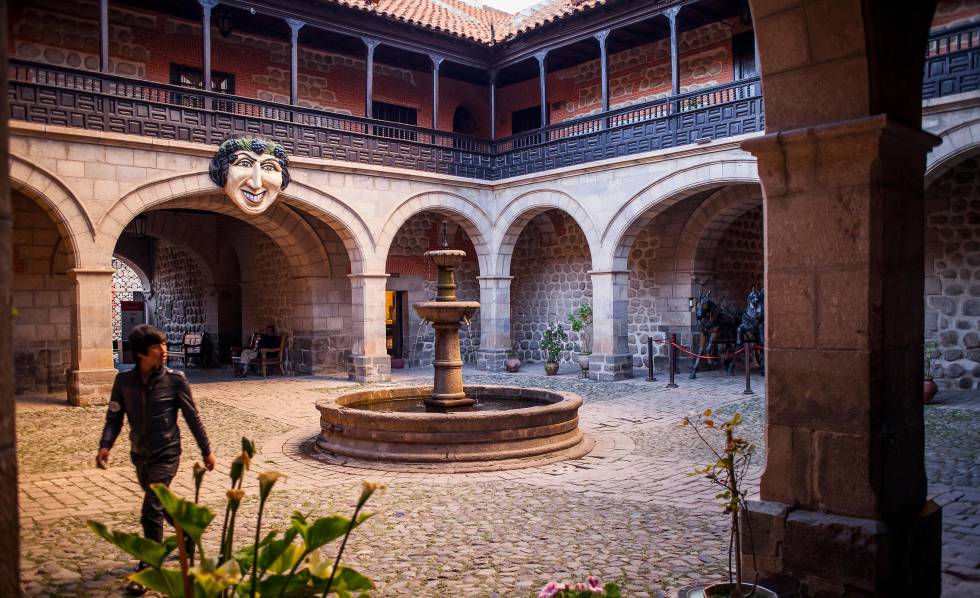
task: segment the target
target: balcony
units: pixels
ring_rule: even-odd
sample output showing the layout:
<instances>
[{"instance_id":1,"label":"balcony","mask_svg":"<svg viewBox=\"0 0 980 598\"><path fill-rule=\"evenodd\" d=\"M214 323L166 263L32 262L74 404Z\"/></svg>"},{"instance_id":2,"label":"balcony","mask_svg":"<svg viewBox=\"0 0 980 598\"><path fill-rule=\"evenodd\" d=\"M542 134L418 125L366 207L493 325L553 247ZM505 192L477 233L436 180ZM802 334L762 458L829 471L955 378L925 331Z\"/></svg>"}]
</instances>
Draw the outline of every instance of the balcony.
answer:
<instances>
[{"instance_id":1,"label":"balcony","mask_svg":"<svg viewBox=\"0 0 980 598\"><path fill-rule=\"evenodd\" d=\"M11 60L9 70L9 99L12 120L216 145L232 134L258 134L278 141L294 156L320 158L492 181L652 151L765 130L759 78L746 79L562 122L514 136L491 141L436 130L381 121L91 72ZM925 99L978 90L980 80L980 27L973 25L931 35L922 90Z\"/></svg>"}]
</instances>

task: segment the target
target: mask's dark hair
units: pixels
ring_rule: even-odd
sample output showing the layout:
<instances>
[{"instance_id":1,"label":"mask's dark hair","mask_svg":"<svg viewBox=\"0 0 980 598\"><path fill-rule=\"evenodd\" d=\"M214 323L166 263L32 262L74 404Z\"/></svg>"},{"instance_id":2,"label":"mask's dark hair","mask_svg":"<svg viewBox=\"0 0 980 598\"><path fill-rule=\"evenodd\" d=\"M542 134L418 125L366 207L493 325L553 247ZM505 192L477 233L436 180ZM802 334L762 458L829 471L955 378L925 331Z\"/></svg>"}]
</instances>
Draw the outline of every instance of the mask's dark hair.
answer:
<instances>
[{"instance_id":1,"label":"mask's dark hair","mask_svg":"<svg viewBox=\"0 0 980 598\"><path fill-rule=\"evenodd\" d=\"M140 355L147 355L150 347L164 343L166 343L167 337L163 330L155 326L148 324L142 324L137 326L130 332L129 341L130 348L135 358L138 360Z\"/></svg>"},{"instance_id":2,"label":"mask's dark hair","mask_svg":"<svg viewBox=\"0 0 980 598\"><path fill-rule=\"evenodd\" d=\"M210 163L209 172L210 179L219 187L224 187L227 181L227 174L230 160L235 153L241 150L248 150L260 155L269 154L275 157L281 166L283 182L280 189L285 189L290 181L288 166L288 157L283 147L275 142L271 142L259 137L237 136L224 141L219 147Z\"/></svg>"}]
</instances>

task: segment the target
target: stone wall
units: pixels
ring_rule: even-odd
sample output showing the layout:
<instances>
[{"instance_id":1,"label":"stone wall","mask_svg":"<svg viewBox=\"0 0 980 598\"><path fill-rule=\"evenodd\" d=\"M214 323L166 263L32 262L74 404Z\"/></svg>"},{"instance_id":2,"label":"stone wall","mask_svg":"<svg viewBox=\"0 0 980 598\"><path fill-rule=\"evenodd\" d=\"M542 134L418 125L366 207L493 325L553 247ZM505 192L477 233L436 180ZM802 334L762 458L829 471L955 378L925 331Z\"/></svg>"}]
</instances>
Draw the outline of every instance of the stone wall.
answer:
<instances>
[{"instance_id":1,"label":"stone wall","mask_svg":"<svg viewBox=\"0 0 980 598\"><path fill-rule=\"evenodd\" d=\"M927 206L925 302L925 339L938 342L932 373L941 388L976 388L980 379L980 160L967 159L944 174L931 185L926 193Z\"/></svg>"},{"instance_id":2,"label":"stone wall","mask_svg":"<svg viewBox=\"0 0 980 598\"><path fill-rule=\"evenodd\" d=\"M442 223L446 217L430 212L422 212L408 219L395 236L389 251L386 270L391 276L387 282L387 290L406 292L407 296L404 312L408 319L403 328L403 354L409 366L430 365L434 356L434 331L431 325L423 323L411 305L419 302L433 300L437 292L436 268L422 255L427 251L442 248ZM456 271L457 298L462 301L479 301L479 267L474 246L465 231L455 222L449 221L447 238L450 248L463 250L468 254ZM475 362L480 338L480 313L478 309L469 326L463 325L460 330L460 345L463 362Z\"/></svg>"},{"instance_id":3,"label":"stone wall","mask_svg":"<svg viewBox=\"0 0 980 598\"><path fill-rule=\"evenodd\" d=\"M71 365L71 316L73 301L73 284L68 274L72 259L68 249L54 223L35 201L15 191L12 195L13 213L13 271L12 300L16 314L13 320L13 343L16 392L34 391L49 392L64 390L66 384L66 371Z\"/></svg>"},{"instance_id":4,"label":"stone wall","mask_svg":"<svg viewBox=\"0 0 980 598\"><path fill-rule=\"evenodd\" d=\"M547 357L540 347L543 332L549 322L560 322L569 334L568 350L575 351L583 350L580 334L571 332L568 322L568 314L583 303L592 301L592 283L588 273L593 267L588 244L582 231L571 217L558 210L550 210L533 218L526 226L516 243L511 264L511 317L512 341L519 358L525 362L543 362ZM574 356L567 350L562 353L561 362L570 361Z\"/></svg>"},{"instance_id":5,"label":"stone wall","mask_svg":"<svg viewBox=\"0 0 980 598\"><path fill-rule=\"evenodd\" d=\"M153 297L152 312L153 323L166 332L168 347L179 351L185 333L204 333L208 326L205 299L204 279L198 263L185 251L176 245L160 240L156 246L154 261Z\"/></svg>"},{"instance_id":6,"label":"stone wall","mask_svg":"<svg viewBox=\"0 0 980 598\"><path fill-rule=\"evenodd\" d=\"M113 290L112 295L112 340L120 340L122 336L121 307L121 301L132 301L134 293L143 291L143 285L142 281L136 272L124 262L114 257L112 261L114 272L112 279Z\"/></svg>"},{"instance_id":7,"label":"stone wall","mask_svg":"<svg viewBox=\"0 0 980 598\"><path fill-rule=\"evenodd\" d=\"M667 336L662 325L662 311L666 306L661 300L663 284L669 285L673 277L673 271L658 273L657 255L661 237L659 227L651 225L642 230L637 236L628 259L630 278L628 294L629 301L628 314L628 343L633 355L634 367L643 367L647 348L645 345L647 337L653 336L655 342L653 346L655 362L659 367L666 363L667 348L663 341Z\"/></svg>"},{"instance_id":8,"label":"stone wall","mask_svg":"<svg viewBox=\"0 0 980 598\"><path fill-rule=\"evenodd\" d=\"M711 285L712 295L725 304L742 310L746 305L746 298L753 285L761 288L764 284L764 247L762 212L761 206L740 216L727 227L714 250L714 274Z\"/></svg>"},{"instance_id":9,"label":"stone wall","mask_svg":"<svg viewBox=\"0 0 980 598\"><path fill-rule=\"evenodd\" d=\"M286 256L271 238L263 234L255 235L247 245L252 249L242 262L247 265L242 270L242 293L243 333L260 332L268 325L273 325L280 334L293 334L291 322L291 302L288 292L290 268Z\"/></svg>"}]
</instances>

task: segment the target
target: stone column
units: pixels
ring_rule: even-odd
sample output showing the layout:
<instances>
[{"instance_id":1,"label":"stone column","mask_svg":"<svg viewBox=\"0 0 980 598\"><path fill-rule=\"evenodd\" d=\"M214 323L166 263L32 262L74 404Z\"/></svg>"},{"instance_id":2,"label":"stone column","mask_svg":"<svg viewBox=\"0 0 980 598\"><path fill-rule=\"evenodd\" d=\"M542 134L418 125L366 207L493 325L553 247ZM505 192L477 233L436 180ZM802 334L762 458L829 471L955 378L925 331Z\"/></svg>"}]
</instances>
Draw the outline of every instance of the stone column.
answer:
<instances>
[{"instance_id":1,"label":"stone column","mask_svg":"<svg viewBox=\"0 0 980 598\"><path fill-rule=\"evenodd\" d=\"M496 139L496 92L497 70L492 68L489 72L489 85L490 107L490 138L492 141Z\"/></svg>"},{"instance_id":2,"label":"stone column","mask_svg":"<svg viewBox=\"0 0 980 598\"><path fill-rule=\"evenodd\" d=\"M390 381L390 357L386 351L385 316L385 292L388 273L375 274L350 274L352 297L353 342L352 353L352 368L349 374L352 379L359 382Z\"/></svg>"},{"instance_id":3,"label":"stone column","mask_svg":"<svg viewBox=\"0 0 980 598\"><path fill-rule=\"evenodd\" d=\"M591 271L593 294L593 352L590 359L589 375L593 380L604 381L612 381L633 377L632 358L628 345L628 295L629 271L611 270L609 271Z\"/></svg>"},{"instance_id":4,"label":"stone column","mask_svg":"<svg viewBox=\"0 0 980 598\"><path fill-rule=\"evenodd\" d=\"M439 75L440 67L445 57L436 54L431 54L430 57L432 64L432 130L438 129L439 90Z\"/></svg>"},{"instance_id":5,"label":"stone column","mask_svg":"<svg viewBox=\"0 0 980 598\"><path fill-rule=\"evenodd\" d=\"M72 368L68 374L68 402L73 405L92 405L107 403L116 372L113 361L111 311L112 269L85 269L77 268L69 271L74 283L74 302L71 321L72 331Z\"/></svg>"},{"instance_id":6,"label":"stone column","mask_svg":"<svg viewBox=\"0 0 980 598\"><path fill-rule=\"evenodd\" d=\"M538 62L539 74L540 113L541 125L543 127L548 126L547 84L546 81L546 61L548 50L536 52L534 56Z\"/></svg>"},{"instance_id":7,"label":"stone column","mask_svg":"<svg viewBox=\"0 0 980 598\"><path fill-rule=\"evenodd\" d=\"M489 371L503 371L507 351L512 349L510 314L510 291L512 276L477 276L480 286L480 348L476 356L477 369Z\"/></svg>"},{"instance_id":8,"label":"stone column","mask_svg":"<svg viewBox=\"0 0 980 598\"><path fill-rule=\"evenodd\" d=\"M664 13L669 22L670 39L671 77L672 87L672 95L678 95L680 91L679 52L676 18L681 7L677 6L666 9Z\"/></svg>"},{"instance_id":9,"label":"stone column","mask_svg":"<svg viewBox=\"0 0 980 598\"><path fill-rule=\"evenodd\" d=\"M7 124L9 112L7 84L7 44L0 44L0 596L20 596L19 569L20 560L19 547L19 527L17 467L15 444L15 416L11 308L13 274L12 263L12 209L10 200L8 151L9 137ZM7 31L7 2L0 2L0 31Z\"/></svg>"},{"instance_id":10,"label":"stone column","mask_svg":"<svg viewBox=\"0 0 980 598\"><path fill-rule=\"evenodd\" d=\"M606 113L609 109L609 91L608 68L607 41L610 30L604 30L593 34L599 43L600 55L601 77L601 111Z\"/></svg>"},{"instance_id":11,"label":"stone column","mask_svg":"<svg viewBox=\"0 0 980 598\"><path fill-rule=\"evenodd\" d=\"M296 19L286 19L286 22L290 29L291 54L290 69L290 103L295 106L298 102L298 37L300 29L306 24L304 22Z\"/></svg>"},{"instance_id":12,"label":"stone column","mask_svg":"<svg viewBox=\"0 0 980 598\"><path fill-rule=\"evenodd\" d=\"M743 147L757 156L765 197L766 246L767 460L760 491L762 502L752 505L751 528L759 569L764 575L786 574L803 581L817 594L880 596L938 596L941 517L938 507L926 498L922 403L923 257L924 253L923 180L926 153L936 140L932 136L879 115L775 133L745 142ZM743 562L752 567L752 556L743 552Z\"/></svg>"}]
</instances>

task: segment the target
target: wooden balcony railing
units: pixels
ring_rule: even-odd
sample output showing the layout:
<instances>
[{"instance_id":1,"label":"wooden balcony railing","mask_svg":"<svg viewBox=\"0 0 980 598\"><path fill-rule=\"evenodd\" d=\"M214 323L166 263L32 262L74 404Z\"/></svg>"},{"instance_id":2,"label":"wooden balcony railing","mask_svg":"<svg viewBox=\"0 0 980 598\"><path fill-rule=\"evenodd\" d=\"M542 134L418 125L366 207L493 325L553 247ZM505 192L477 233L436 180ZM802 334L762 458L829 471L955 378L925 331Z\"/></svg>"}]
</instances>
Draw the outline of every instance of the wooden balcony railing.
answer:
<instances>
[{"instance_id":1,"label":"wooden balcony railing","mask_svg":"<svg viewBox=\"0 0 980 598\"><path fill-rule=\"evenodd\" d=\"M980 25L970 24L931 35L928 43L923 84L923 99L931 99L980 89Z\"/></svg>"}]
</instances>

